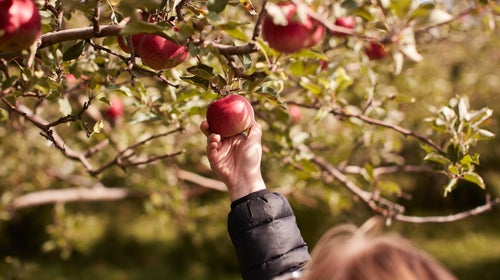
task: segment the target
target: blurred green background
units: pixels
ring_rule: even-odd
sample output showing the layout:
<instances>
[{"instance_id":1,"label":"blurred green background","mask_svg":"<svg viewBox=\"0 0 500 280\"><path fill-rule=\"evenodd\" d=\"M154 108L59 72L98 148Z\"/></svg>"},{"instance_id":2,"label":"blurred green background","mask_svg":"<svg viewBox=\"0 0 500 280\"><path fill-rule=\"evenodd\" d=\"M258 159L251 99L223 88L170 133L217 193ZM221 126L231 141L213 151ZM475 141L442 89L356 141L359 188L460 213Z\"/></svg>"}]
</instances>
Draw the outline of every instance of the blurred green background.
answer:
<instances>
[{"instance_id":1,"label":"blurred green background","mask_svg":"<svg viewBox=\"0 0 500 280\"><path fill-rule=\"evenodd\" d=\"M240 279L236 259L226 231L226 219L229 208L229 200L226 194L215 191L205 191L187 198L183 195L187 188L197 189L188 183L180 184L165 174L164 166L153 165L128 173L112 170L104 175L102 180L109 186L126 186L139 189L160 188L167 182L163 191L148 199L129 199L117 202L77 203L34 207L16 212L12 219L0 221L0 279L236 279ZM404 109L405 117L404 126L419 129L425 126L423 118L427 113L427 108L418 107L423 104L443 104L457 94L469 97L472 108L488 107L494 110L494 116L486 127L498 135L500 104L500 38L498 29L487 36L474 27L441 40L418 43L426 57L422 62L407 67L402 75L382 75L383 84L391 84L401 93L415 97L418 101ZM461 279L500 279L500 212L496 209L492 213L471 217L459 222L440 224L407 224L394 222L386 230L399 232L432 254L449 268ZM342 223L360 224L373 214L360 202L356 202L339 184L293 185L287 174L291 167L277 162L281 160L268 152L264 156L264 173L270 189L286 192L294 208L305 239L311 248L326 229ZM10 126L0 127L0 142L3 146L0 182L3 188L18 184L28 191L30 186L44 185L48 188L64 188L66 183L48 178L44 169L43 142L37 147L18 145L18 137L40 142L38 132L19 134L13 133ZM439 183L442 178L437 175L404 175L397 179L412 196L412 200L403 202L410 215L445 215L472 208L484 203L484 191L477 187L462 184L445 199L442 194ZM475 150L481 154L481 164L478 171L484 178L489 192L498 195L500 191L500 139L481 143ZM200 161L203 155L188 154L179 160L193 171L200 170L208 176L214 176ZM194 118L188 129L196 139L190 140L191 146L203 145L203 138L197 127L201 119ZM417 147L408 146L401 152L411 158L421 156ZM264 145L271 145L274 135L270 132L264 136ZM55 152L50 160L64 162ZM287 192L292 187L300 191Z\"/></svg>"}]
</instances>

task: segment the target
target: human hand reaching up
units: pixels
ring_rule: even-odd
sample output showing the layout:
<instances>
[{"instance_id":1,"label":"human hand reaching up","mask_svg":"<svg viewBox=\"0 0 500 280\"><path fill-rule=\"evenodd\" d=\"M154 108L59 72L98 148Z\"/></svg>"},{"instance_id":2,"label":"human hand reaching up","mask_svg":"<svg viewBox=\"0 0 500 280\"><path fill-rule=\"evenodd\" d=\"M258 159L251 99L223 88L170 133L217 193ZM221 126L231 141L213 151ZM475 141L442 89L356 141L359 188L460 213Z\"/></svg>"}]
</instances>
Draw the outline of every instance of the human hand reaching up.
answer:
<instances>
[{"instance_id":1,"label":"human hand reaching up","mask_svg":"<svg viewBox=\"0 0 500 280\"><path fill-rule=\"evenodd\" d=\"M247 135L241 134L227 138L223 138L218 134L212 132L207 121L203 121L199 127L207 137L207 156L211 167L217 175L227 186L231 202L235 200L256 191L261 190L266 188L261 172L261 168L262 148L261 144L262 128L256 121L254 121Z\"/></svg>"}]
</instances>

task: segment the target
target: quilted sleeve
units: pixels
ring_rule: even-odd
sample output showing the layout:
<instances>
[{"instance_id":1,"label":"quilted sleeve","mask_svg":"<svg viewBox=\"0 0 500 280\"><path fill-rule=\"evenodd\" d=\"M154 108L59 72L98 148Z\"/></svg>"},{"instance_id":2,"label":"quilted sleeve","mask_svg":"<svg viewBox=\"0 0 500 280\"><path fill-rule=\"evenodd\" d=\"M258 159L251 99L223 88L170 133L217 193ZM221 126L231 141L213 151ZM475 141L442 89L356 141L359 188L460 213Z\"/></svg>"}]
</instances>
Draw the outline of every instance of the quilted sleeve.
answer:
<instances>
[{"instance_id":1,"label":"quilted sleeve","mask_svg":"<svg viewBox=\"0 0 500 280\"><path fill-rule=\"evenodd\" d=\"M251 194L233 202L228 218L228 231L235 249L243 279L248 280L259 280L272 279L281 274L302 268L310 259L308 249L297 226L296 220L292 209L286 198L280 194L263 190Z\"/></svg>"}]
</instances>

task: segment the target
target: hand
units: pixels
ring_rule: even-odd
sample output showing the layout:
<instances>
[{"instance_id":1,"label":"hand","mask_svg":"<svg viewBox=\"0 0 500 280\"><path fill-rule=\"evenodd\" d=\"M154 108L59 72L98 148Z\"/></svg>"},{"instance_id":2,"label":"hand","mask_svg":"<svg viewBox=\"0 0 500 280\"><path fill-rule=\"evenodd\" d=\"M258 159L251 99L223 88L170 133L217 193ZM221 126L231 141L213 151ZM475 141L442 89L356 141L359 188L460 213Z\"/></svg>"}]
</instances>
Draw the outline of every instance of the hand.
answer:
<instances>
[{"instance_id":1,"label":"hand","mask_svg":"<svg viewBox=\"0 0 500 280\"><path fill-rule=\"evenodd\" d=\"M261 166L262 148L261 144L262 128L255 120L249 130L248 135L242 134L226 138L223 138L218 134L211 132L207 121L203 121L199 127L207 137L207 155L211 167L221 180L225 183L228 189L231 202L253 192L266 188L261 172Z\"/></svg>"}]
</instances>

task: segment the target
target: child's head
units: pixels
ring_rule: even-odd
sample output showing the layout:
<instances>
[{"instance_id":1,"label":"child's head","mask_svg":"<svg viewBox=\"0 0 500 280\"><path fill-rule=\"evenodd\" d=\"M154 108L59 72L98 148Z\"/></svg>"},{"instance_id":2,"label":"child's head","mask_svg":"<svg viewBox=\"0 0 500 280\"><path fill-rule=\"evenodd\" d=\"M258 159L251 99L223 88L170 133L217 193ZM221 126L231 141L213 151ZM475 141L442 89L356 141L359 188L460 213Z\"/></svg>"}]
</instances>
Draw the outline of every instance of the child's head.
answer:
<instances>
[{"instance_id":1,"label":"child's head","mask_svg":"<svg viewBox=\"0 0 500 280\"><path fill-rule=\"evenodd\" d=\"M382 279L387 280L450 280L456 278L428 254L413 246L407 239L395 234L379 234L375 228L381 225L381 221L376 219L369 219L360 229L350 225L338 226L326 232L318 242L312 252L312 260L305 270L303 280L355 280L359 279L368 280Z\"/></svg>"}]
</instances>

